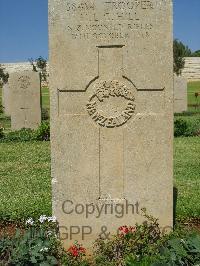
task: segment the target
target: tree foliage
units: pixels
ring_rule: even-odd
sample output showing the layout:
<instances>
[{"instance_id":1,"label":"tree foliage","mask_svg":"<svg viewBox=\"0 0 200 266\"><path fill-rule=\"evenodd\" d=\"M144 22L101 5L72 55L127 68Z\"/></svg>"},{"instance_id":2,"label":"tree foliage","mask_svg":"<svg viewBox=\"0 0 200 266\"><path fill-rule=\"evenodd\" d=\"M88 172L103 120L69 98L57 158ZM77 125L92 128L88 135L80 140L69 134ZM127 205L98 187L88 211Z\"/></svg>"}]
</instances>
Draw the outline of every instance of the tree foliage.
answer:
<instances>
[{"instance_id":1,"label":"tree foliage","mask_svg":"<svg viewBox=\"0 0 200 266\"><path fill-rule=\"evenodd\" d=\"M40 69L41 79L44 81L46 81L47 77L47 73L46 69L47 65L47 60L40 56L40 57L36 59L36 64L38 69Z\"/></svg>"},{"instance_id":2,"label":"tree foliage","mask_svg":"<svg viewBox=\"0 0 200 266\"><path fill-rule=\"evenodd\" d=\"M37 72L37 68L33 58L29 58L28 60L32 66L32 70L35 72Z\"/></svg>"},{"instance_id":3,"label":"tree foliage","mask_svg":"<svg viewBox=\"0 0 200 266\"><path fill-rule=\"evenodd\" d=\"M40 57L36 59L36 64L38 68L42 70L46 70L47 62L46 58L45 60L41 55Z\"/></svg>"},{"instance_id":4,"label":"tree foliage","mask_svg":"<svg viewBox=\"0 0 200 266\"><path fill-rule=\"evenodd\" d=\"M33 70L33 71L38 72L40 72L41 76L41 79L45 81L46 81L47 73L46 68L47 64L47 60L45 59L42 56L38 57L38 58L34 60L33 58L28 59L28 60L32 66Z\"/></svg>"},{"instance_id":5,"label":"tree foliage","mask_svg":"<svg viewBox=\"0 0 200 266\"><path fill-rule=\"evenodd\" d=\"M9 74L7 73L5 73L5 68L2 67L2 65L0 65L0 85L2 85L6 83L7 83L9 76Z\"/></svg>"},{"instance_id":6,"label":"tree foliage","mask_svg":"<svg viewBox=\"0 0 200 266\"><path fill-rule=\"evenodd\" d=\"M192 57L200 57L200 50L198 50L192 53Z\"/></svg>"},{"instance_id":7,"label":"tree foliage","mask_svg":"<svg viewBox=\"0 0 200 266\"><path fill-rule=\"evenodd\" d=\"M190 49L181 42L176 39L175 38L173 45L174 64L174 73L178 74L176 75L181 75L183 69L185 65L185 62L184 57L187 57L192 56L192 53Z\"/></svg>"}]
</instances>

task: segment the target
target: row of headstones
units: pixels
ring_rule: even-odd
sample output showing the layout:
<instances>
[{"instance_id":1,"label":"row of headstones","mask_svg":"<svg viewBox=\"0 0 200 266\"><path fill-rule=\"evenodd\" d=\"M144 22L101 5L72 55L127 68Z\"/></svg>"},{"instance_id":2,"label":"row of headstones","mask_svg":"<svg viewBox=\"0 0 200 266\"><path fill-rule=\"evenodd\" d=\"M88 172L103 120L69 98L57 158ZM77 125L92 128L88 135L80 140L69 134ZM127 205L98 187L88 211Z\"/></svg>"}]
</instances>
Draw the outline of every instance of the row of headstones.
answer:
<instances>
[{"instance_id":1,"label":"row of headstones","mask_svg":"<svg viewBox=\"0 0 200 266\"><path fill-rule=\"evenodd\" d=\"M172 0L162 0L118 1L76 1L72 2L64 0L49 0L49 39L51 103L51 154L53 213L56 217L60 226L60 236L67 248L77 240L89 248L98 236L106 237L117 233L118 226L140 223L146 219L141 213L140 208L146 208L147 213L159 219L159 223L163 231L173 227L173 50L172 17ZM39 99L39 92L35 85L40 80L33 75L14 74L14 78L10 77L9 85L11 89L16 89L11 98L12 108L11 113L12 127L18 128L18 119L23 115L23 127L27 125L28 117L32 112L37 113L34 105L35 98ZM17 114L15 105L19 109Z\"/></svg>"},{"instance_id":2,"label":"row of headstones","mask_svg":"<svg viewBox=\"0 0 200 266\"><path fill-rule=\"evenodd\" d=\"M11 128L14 130L24 128L29 128L33 129L37 128L41 121L41 104L40 100L41 98L40 94L41 90L40 81L40 77L38 73L31 71L26 71L18 72L10 74L9 82L3 86L2 95L2 104L4 109L4 113L8 116L11 116ZM187 110L187 80L181 77L174 76L174 113L180 113Z\"/></svg>"},{"instance_id":3,"label":"row of headstones","mask_svg":"<svg viewBox=\"0 0 200 266\"><path fill-rule=\"evenodd\" d=\"M11 130L18 130L24 128L36 129L41 123L41 84L40 77L39 73L29 70L26 71L16 72L10 74L9 79L7 83L3 85L2 92L2 105L4 110L4 114L11 117Z\"/></svg>"}]
</instances>

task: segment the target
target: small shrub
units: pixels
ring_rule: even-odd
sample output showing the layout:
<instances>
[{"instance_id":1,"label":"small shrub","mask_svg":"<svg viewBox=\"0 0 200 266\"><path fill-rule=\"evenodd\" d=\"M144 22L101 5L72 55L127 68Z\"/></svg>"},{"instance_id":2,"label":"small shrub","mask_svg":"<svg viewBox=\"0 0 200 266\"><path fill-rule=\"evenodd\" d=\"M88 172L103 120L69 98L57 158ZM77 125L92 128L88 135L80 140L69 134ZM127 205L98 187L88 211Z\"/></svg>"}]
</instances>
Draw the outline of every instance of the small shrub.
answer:
<instances>
[{"instance_id":1,"label":"small shrub","mask_svg":"<svg viewBox=\"0 0 200 266\"><path fill-rule=\"evenodd\" d=\"M195 136L200 136L200 129L195 132Z\"/></svg>"},{"instance_id":2,"label":"small shrub","mask_svg":"<svg viewBox=\"0 0 200 266\"><path fill-rule=\"evenodd\" d=\"M58 233L58 224L55 217L49 217L43 214L37 219L30 218L26 221L25 226L12 237L4 236L0 238L0 265L44 265L83 266L105 266L159 266L172 265L180 266L199 265L200 259L200 235L196 233L190 233L184 228L178 228L170 234L162 236L157 220L145 214L147 221L141 225L131 226L121 226L118 231L118 234L109 240L104 240L100 239L96 240L94 257L89 260L85 257L86 252L85 248L76 241L67 251L63 249L60 241L57 237Z\"/></svg>"},{"instance_id":3,"label":"small shrub","mask_svg":"<svg viewBox=\"0 0 200 266\"><path fill-rule=\"evenodd\" d=\"M175 265L179 266L186 265L199 265L200 261L200 235L196 234L191 234L187 236L184 238L173 238L169 240L163 245L162 244L159 248L159 252L158 257L156 261L152 266L156 266Z\"/></svg>"},{"instance_id":4,"label":"small shrub","mask_svg":"<svg viewBox=\"0 0 200 266\"><path fill-rule=\"evenodd\" d=\"M26 232L22 234L21 232L17 231L16 235L12 238L8 237L4 237L0 239L0 261L1 265L58 265L58 261L57 257L59 253L58 248L59 250L59 243L55 237L56 236L48 236L45 231L41 229L39 230L34 230L34 228L29 228Z\"/></svg>"},{"instance_id":5,"label":"small shrub","mask_svg":"<svg viewBox=\"0 0 200 266\"><path fill-rule=\"evenodd\" d=\"M4 128L0 126L0 138L1 140L4 136Z\"/></svg>"},{"instance_id":6,"label":"small shrub","mask_svg":"<svg viewBox=\"0 0 200 266\"><path fill-rule=\"evenodd\" d=\"M60 241L57 237L58 233L58 224L55 217L48 217L45 215L41 215L38 219L34 220L33 218L30 218L26 221L25 226L20 232L19 229L13 237L4 236L0 240L0 265L8 265L12 266L17 265L39 265L43 266L47 265L80 266L87 266L89 265L85 258L85 249L79 244L77 242L73 245L66 251L63 248Z\"/></svg>"},{"instance_id":7,"label":"small shrub","mask_svg":"<svg viewBox=\"0 0 200 266\"><path fill-rule=\"evenodd\" d=\"M89 264L87 260L85 259L85 255L86 251L84 247L77 242L75 242L67 251L64 255L63 253L62 260L61 258L62 265L83 266L89 266Z\"/></svg>"},{"instance_id":8,"label":"small shrub","mask_svg":"<svg viewBox=\"0 0 200 266\"><path fill-rule=\"evenodd\" d=\"M179 118L175 120L174 125L174 136L177 137L183 136L185 137L194 136L198 136L200 131L200 119L197 118L189 120L180 118Z\"/></svg>"},{"instance_id":9,"label":"small shrub","mask_svg":"<svg viewBox=\"0 0 200 266\"><path fill-rule=\"evenodd\" d=\"M197 265L200 261L200 235L196 233L187 232L186 228L179 227L173 232L167 235L162 234L159 228L158 220L144 213L144 215L148 220L141 225L136 225L135 227L125 226L120 227L118 235L114 236L113 239L107 240L98 239L95 246L95 261L97 266L102 266L106 265L113 266L147 266L184 265Z\"/></svg>"},{"instance_id":10,"label":"small shrub","mask_svg":"<svg viewBox=\"0 0 200 266\"><path fill-rule=\"evenodd\" d=\"M0 106L0 113L1 115L4 111L4 108L1 104Z\"/></svg>"},{"instance_id":11,"label":"small shrub","mask_svg":"<svg viewBox=\"0 0 200 266\"><path fill-rule=\"evenodd\" d=\"M186 117L191 116L189 117L193 116L197 116L200 115L200 111L198 110L194 110L196 111L185 111L181 113L175 113L174 116L177 117Z\"/></svg>"},{"instance_id":12,"label":"small shrub","mask_svg":"<svg viewBox=\"0 0 200 266\"><path fill-rule=\"evenodd\" d=\"M155 261L156 260L154 256L152 255L149 257L145 257L143 258L139 261L136 260L134 256L130 255L128 256L127 257L124 265L127 266L151 266L149 265L153 266L155 264L153 264Z\"/></svg>"},{"instance_id":13,"label":"small shrub","mask_svg":"<svg viewBox=\"0 0 200 266\"><path fill-rule=\"evenodd\" d=\"M33 141L37 140L38 141L49 141L50 139L50 127L49 122L42 122L42 123L38 128L37 130L26 129L24 128L20 130L8 132L7 134L3 134L1 137L1 132L3 133L1 129L0 130L0 138L1 142L20 142Z\"/></svg>"},{"instance_id":14,"label":"small shrub","mask_svg":"<svg viewBox=\"0 0 200 266\"><path fill-rule=\"evenodd\" d=\"M41 124L35 132L34 134L34 138L35 140L44 141L49 141L50 139L50 126L49 122L42 122Z\"/></svg>"},{"instance_id":15,"label":"small shrub","mask_svg":"<svg viewBox=\"0 0 200 266\"><path fill-rule=\"evenodd\" d=\"M184 136L188 130L188 125L187 121L186 121L182 119L177 119L174 123L174 135L175 137Z\"/></svg>"},{"instance_id":16,"label":"small shrub","mask_svg":"<svg viewBox=\"0 0 200 266\"><path fill-rule=\"evenodd\" d=\"M0 239L0 261L1 265L58 265L58 261L59 255L61 249L60 244L56 237L57 227L57 222L55 217L48 217L42 214L38 220L34 220L30 218L26 221L25 226L20 232L19 229L13 237L4 236L4 237Z\"/></svg>"},{"instance_id":17,"label":"small shrub","mask_svg":"<svg viewBox=\"0 0 200 266\"><path fill-rule=\"evenodd\" d=\"M13 141L20 142L24 142L33 140L33 133L34 131L30 129L26 129L24 128L22 129L17 131L13 131L6 134L4 136L2 139L2 141L7 142Z\"/></svg>"},{"instance_id":18,"label":"small shrub","mask_svg":"<svg viewBox=\"0 0 200 266\"><path fill-rule=\"evenodd\" d=\"M137 225L134 227L123 226L118 229L118 234L111 239L106 241L99 239L97 240L95 245L96 263L98 265L114 265L125 265L124 263L128 255L132 254L131 255L135 262L140 261L145 257L149 255L154 248L157 242L161 237L161 232L159 228L158 220L152 217L145 214L145 216L148 220L141 225Z\"/></svg>"},{"instance_id":19,"label":"small shrub","mask_svg":"<svg viewBox=\"0 0 200 266\"><path fill-rule=\"evenodd\" d=\"M3 68L1 64L0 63L0 86L8 82L9 75L6 71L6 73L4 72L5 70L4 66Z\"/></svg>"}]
</instances>

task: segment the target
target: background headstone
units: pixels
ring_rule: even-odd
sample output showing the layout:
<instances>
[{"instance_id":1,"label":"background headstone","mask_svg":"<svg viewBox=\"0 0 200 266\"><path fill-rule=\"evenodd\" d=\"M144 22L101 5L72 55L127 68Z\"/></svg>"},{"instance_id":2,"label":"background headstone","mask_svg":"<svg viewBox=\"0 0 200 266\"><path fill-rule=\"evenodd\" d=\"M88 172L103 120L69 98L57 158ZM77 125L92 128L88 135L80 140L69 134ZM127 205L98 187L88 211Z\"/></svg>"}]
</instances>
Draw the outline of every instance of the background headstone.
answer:
<instances>
[{"instance_id":1,"label":"background headstone","mask_svg":"<svg viewBox=\"0 0 200 266\"><path fill-rule=\"evenodd\" d=\"M183 113L181 112L187 111L187 107L188 103L187 98L187 82L186 78L182 77L183 76L178 76L174 75L174 113Z\"/></svg>"},{"instance_id":2,"label":"background headstone","mask_svg":"<svg viewBox=\"0 0 200 266\"><path fill-rule=\"evenodd\" d=\"M40 125L41 121L41 112L40 81L39 73L31 71L20 71L22 72L11 73L9 79L9 83L11 99L11 126L12 130L18 130L22 128L27 128L36 129Z\"/></svg>"},{"instance_id":3,"label":"background headstone","mask_svg":"<svg viewBox=\"0 0 200 266\"><path fill-rule=\"evenodd\" d=\"M140 208L145 207L148 213L159 219L161 227L172 226L173 200L173 186L172 182L173 170L173 150L172 146L173 138L173 69L172 46L172 4L171 0L107 1L102 0L90 1L83 1L49 0L49 11L50 67L52 163L53 191L53 211L60 224L61 237L67 247L76 240L90 246L106 226L107 232L116 233L118 227L125 224L132 225L145 219L140 212L132 214L131 208L119 219L110 210L98 217L94 214L86 217L85 212L81 213L81 207L90 204L104 208L108 203L114 208L120 204L124 206L128 203ZM82 234L86 226L88 235Z\"/></svg>"},{"instance_id":4,"label":"background headstone","mask_svg":"<svg viewBox=\"0 0 200 266\"><path fill-rule=\"evenodd\" d=\"M31 62L18 62L16 63L1 63L2 66L5 70L5 72L9 73L9 74L22 71L29 71L33 70L33 66L29 63ZM44 87L48 86L49 69L49 64L47 61L46 70L46 82L45 80L41 80L41 86L45 86ZM36 66L37 71L40 72L40 69ZM36 62L34 62L34 65L36 65Z\"/></svg>"},{"instance_id":5,"label":"background headstone","mask_svg":"<svg viewBox=\"0 0 200 266\"><path fill-rule=\"evenodd\" d=\"M2 104L4 112L4 113L6 116L10 116L11 114L11 102L10 95L9 84L8 82L5 84L3 84L2 91Z\"/></svg>"}]
</instances>

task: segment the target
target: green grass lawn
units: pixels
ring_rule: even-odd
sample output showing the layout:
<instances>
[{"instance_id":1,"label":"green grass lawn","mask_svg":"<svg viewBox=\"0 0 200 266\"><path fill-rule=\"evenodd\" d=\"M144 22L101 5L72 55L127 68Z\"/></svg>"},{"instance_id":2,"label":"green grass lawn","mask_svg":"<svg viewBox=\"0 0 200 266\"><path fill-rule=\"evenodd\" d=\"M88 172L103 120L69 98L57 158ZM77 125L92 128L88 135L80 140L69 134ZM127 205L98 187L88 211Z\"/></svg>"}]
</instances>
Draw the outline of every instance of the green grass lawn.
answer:
<instances>
[{"instance_id":1,"label":"green grass lawn","mask_svg":"<svg viewBox=\"0 0 200 266\"><path fill-rule=\"evenodd\" d=\"M177 213L178 217L200 217L200 158L199 154L200 154L200 137L191 137L189 138L175 138L174 147L174 179L175 185L178 190Z\"/></svg>"},{"instance_id":2,"label":"green grass lawn","mask_svg":"<svg viewBox=\"0 0 200 266\"><path fill-rule=\"evenodd\" d=\"M50 146L49 142L27 142L25 143L0 143L0 219L9 219L14 220L32 217L37 217L42 214L51 215L51 188L50 165ZM174 161L174 183L178 190L177 216L185 218L190 217L200 217L200 198L199 194L200 188L200 160L199 156L200 146L200 138L196 137L189 138L175 138Z\"/></svg>"},{"instance_id":3,"label":"green grass lawn","mask_svg":"<svg viewBox=\"0 0 200 266\"><path fill-rule=\"evenodd\" d=\"M33 143L29 142L21 143L1 143L0 146L0 219L10 219L14 220L26 218L30 216L37 217L42 214L51 214L51 189L50 166L50 147L49 142L37 142Z\"/></svg>"},{"instance_id":4,"label":"green grass lawn","mask_svg":"<svg viewBox=\"0 0 200 266\"><path fill-rule=\"evenodd\" d=\"M197 81L193 82L188 82L188 105L190 105L199 104L200 106L200 97L199 95L197 99L196 100L195 93L195 92L199 92L200 94L200 81ZM196 108L188 106L188 111L196 112L200 112L200 108L194 109Z\"/></svg>"},{"instance_id":5,"label":"green grass lawn","mask_svg":"<svg viewBox=\"0 0 200 266\"><path fill-rule=\"evenodd\" d=\"M196 81L194 82L188 82L188 104L196 104L196 101L195 92L199 92L200 94L200 81Z\"/></svg>"},{"instance_id":6,"label":"green grass lawn","mask_svg":"<svg viewBox=\"0 0 200 266\"><path fill-rule=\"evenodd\" d=\"M198 125L200 122L200 107L196 108L194 107L188 106L188 112L184 114L176 114L174 119L181 118L188 121L189 122L194 125ZM195 104L197 104L197 101L195 96L195 92L200 92L200 81L197 81L193 82L188 82L188 105ZM199 103L200 105L200 95L198 98ZM190 112L190 114L187 113Z\"/></svg>"},{"instance_id":7,"label":"green grass lawn","mask_svg":"<svg viewBox=\"0 0 200 266\"><path fill-rule=\"evenodd\" d=\"M49 89L47 87L43 87L42 90L42 108L50 109L48 108L50 108L49 95Z\"/></svg>"},{"instance_id":8,"label":"green grass lawn","mask_svg":"<svg viewBox=\"0 0 200 266\"><path fill-rule=\"evenodd\" d=\"M26 218L30 216L37 217L42 214L51 214L51 189L50 166L50 148L48 142L36 142L34 143L29 142L25 143L0 143L0 219L11 219L13 220ZM200 188L200 160L199 156L200 146L200 138L193 137L189 138L176 138L174 142L175 143L174 156L174 183L178 189L177 216L185 218L188 217L200 217L200 198L199 194ZM190 82L188 85L188 94L189 104L194 103L194 93L200 90L200 82ZM49 110L49 92L48 88L42 88L42 107ZM0 113L0 125L9 130L10 128L10 118L6 117ZM185 119L197 121L199 116L195 115L187 116L183 116ZM0 106L1 104L1 88L0 90Z\"/></svg>"},{"instance_id":9,"label":"green grass lawn","mask_svg":"<svg viewBox=\"0 0 200 266\"><path fill-rule=\"evenodd\" d=\"M0 127L3 127L5 129L5 133L6 132L10 131L11 126L11 122L10 117L8 117L4 116L1 112L0 115Z\"/></svg>"}]
</instances>

